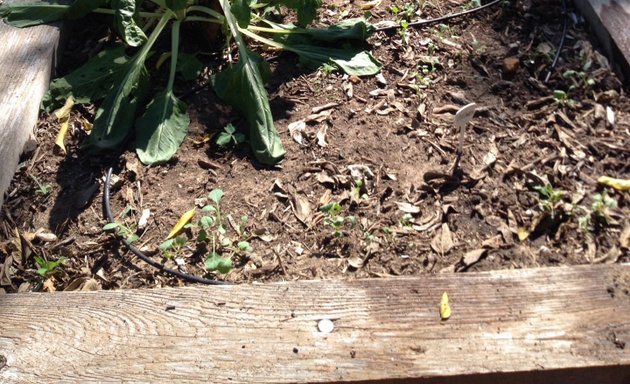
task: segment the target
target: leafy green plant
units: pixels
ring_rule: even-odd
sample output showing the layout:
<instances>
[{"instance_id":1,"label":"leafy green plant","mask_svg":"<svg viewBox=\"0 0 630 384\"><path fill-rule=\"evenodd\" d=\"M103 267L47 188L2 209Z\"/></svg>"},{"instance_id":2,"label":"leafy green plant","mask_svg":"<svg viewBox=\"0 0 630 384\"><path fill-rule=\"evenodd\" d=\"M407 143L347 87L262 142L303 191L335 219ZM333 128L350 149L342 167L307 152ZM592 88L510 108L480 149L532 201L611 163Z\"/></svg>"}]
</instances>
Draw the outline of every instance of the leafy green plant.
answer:
<instances>
[{"instance_id":1,"label":"leafy green plant","mask_svg":"<svg viewBox=\"0 0 630 384\"><path fill-rule=\"evenodd\" d=\"M573 70L568 70L564 72L562 76L566 79L570 79L575 83L569 87L572 89L579 87L587 88L595 85L595 80L589 77L589 71L592 64L592 60L585 60L581 67L579 71Z\"/></svg>"},{"instance_id":2,"label":"leafy green plant","mask_svg":"<svg viewBox=\"0 0 630 384\"><path fill-rule=\"evenodd\" d=\"M66 258L62 257L54 261L48 261L40 256L36 255L34 258L38 266L37 272L41 277L46 278L54 274L58 271L58 267L65 262Z\"/></svg>"},{"instance_id":3,"label":"leafy green plant","mask_svg":"<svg viewBox=\"0 0 630 384\"><path fill-rule=\"evenodd\" d=\"M116 235L120 236L126 240L126 242L130 244L136 242L139 238L134 229L128 226L115 222L105 224L103 227L103 231L111 231L115 230Z\"/></svg>"},{"instance_id":4,"label":"leafy green plant","mask_svg":"<svg viewBox=\"0 0 630 384\"><path fill-rule=\"evenodd\" d=\"M217 271L221 273L228 273L232 268L232 256L239 255L245 255L252 252L253 249L249 241L251 237L246 229L249 219L247 216L242 216L239 223L234 223L230 215L224 216L221 207L221 201L224 195L223 189L214 189L209 193L208 197L210 204L204 206L201 210L203 214L196 223L189 223L184 228L190 229L196 231L196 242L198 247L202 245L210 248L210 252L204 263L206 270L211 271ZM230 235L228 232L228 227L225 222L226 219L230 220L237 236Z\"/></svg>"},{"instance_id":5,"label":"leafy green plant","mask_svg":"<svg viewBox=\"0 0 630 384\"><path fill-rule=\"evenodd\" d=\"M327 217L324 218L324 224L328 225L334 230L333 234L335 238L340 238L344 236L343 230L348 224L352 228L354 228L356 224L356 218L353 216L343 216L340 214L342 210L341 205L337 202L332 202L320 207L320 211L327 213Z\"/></svg>"},{"instance_id":6,"label":"leafy green plant","mask_svg":"<svg viewBox=\"0 0 630 384\"><path fill-rule=\"evenodd\" d=\"M172 259L179 255L181 251L184 247L188 241L188 239L185 235L181 235L174 238L169 239L160 244L159 247L160 251L162 251L165 258Z\"/></svg>"},{"instance_id":7,"label":"leafy green plant","mask_svg":"<svg viewBox=\"0 0 630 384\"><path fill-rule=\"evenodd\" d=\"M561 105L566 106L570 108L574 108L575 106L575 100L572 99L568 94L568 93L562 90L554 90L553 92L553 96L556 102L560 104Z\"/></svg>"},{"instance_id":8,"label":"leafy green plant","mask_svg":"<svg viewBox=\"0 0 630 384\"><path fill-rule=\"evenodd\" d=\"M236 132L236 128L231 124L227 124L229 125L225 126L223 131L219 133L216 141L218 145L223 147L227 146L231 144L235 145L239 145L245 141L245 136L241 133Z\"/></svg>"},{"instance_id":9,"label":"leafy green plant","mask_svg":"<svg viewBox=\"0 0 630 384\"><path fill-rule=\"evenodd\" d=\"M549 214L553 219L557 212L557 206L562 202L562 198L566 194L562 191L554 189L552 185L548 184L543 186L535 186L534 188L543 198L540 203L541 209Z\"/></svg>"},{"instance_id":10,"label":"leafy green plant","mask_svg":"<svg viewBox=\"0 0 630 384\"><path fill-rule=\"evenodd\" d=\"M400 219L400 223L402 227L406 227L407 228L412 226L413 222L413 216L409 213L405 213Z\"/></svg>"},{"instance_id":11,"label":"leafy green plant","mask_svg":"<svg viewBox=\"0 0 630 384\"><path fill-rule=\"evenodd\" d=\"M609 196L606 191L602 192L594 195L593 199L592 208L592 212L595 217L606 222L610 215L609 210L617 208L617 201Z\"/></svg>"},{"instance_id":12,"label":"leafy green plant","mask_svg":"<svg viewBox=\"0 0 630 384\"><path fill-rule=\"evenodd\" d=\"M77 19L92 13L112 15L114 31L122 38L119 45L106 48L74 72L53 81L42 103L45 110L52 111L72 95L78 104L99 103L91 133L82 148L92 152L112 151L120 147L135 130L136 150L141 161L146 164L157 164L169 161L184 140L190 120L186 104L173 93L177 72L189 80L191 58L180 59L180 24L191 22L221 25L229 43L235 42L239 53L237 63L231 63L210 79L214 90L221 99L242 112L249 125L248 141L256 158L264 164L274 164L283 159L285 151L275 128L264 83L270 73L269 66L260 56L249 49L244 40L243 35L274 48L296 53L305 67L315 70L325 64L335 67L350 75L363 76L378 74L382 66L372 55L354 43L363 41L376 30L362 19L346 20L326 28L308 28L321 4L321 0L273 0L264 4L253 3L249 0L219 0L222 13L200 4L198 0L75 0L68 4L41 2L0 4L0 17L13 26L26 27L61 20ZM158 38L170 31L171 37L170 53L158 55L163 58L171 57L167 85L150 97L152 91L147 61L156 51ZM283 6L296 10L298 24L277 24L265 18L269 9ZM136 48L135 54L127 55L127 48Z\"/></svg>"},{"instance_id":13,"label":"leafy green plant","mask_svg":"<svg viewBox=\"0 0 630 384\"><path fill-rule=\"evenodd\" d=\"M40 194L44 196L48 195L51 191L52 188L50 184L44 184L35 176L31 174L29 174L29 176L37 186L36 193L36 194Z\"/></svg>"}]
</instances>

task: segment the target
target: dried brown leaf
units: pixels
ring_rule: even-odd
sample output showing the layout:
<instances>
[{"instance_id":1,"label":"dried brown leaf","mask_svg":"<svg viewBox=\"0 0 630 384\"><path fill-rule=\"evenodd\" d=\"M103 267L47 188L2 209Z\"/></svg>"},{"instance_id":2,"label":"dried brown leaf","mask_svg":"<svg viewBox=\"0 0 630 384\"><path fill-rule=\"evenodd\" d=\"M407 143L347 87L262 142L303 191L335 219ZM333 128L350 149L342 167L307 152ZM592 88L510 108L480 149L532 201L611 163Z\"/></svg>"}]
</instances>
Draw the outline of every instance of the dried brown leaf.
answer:
<instances>
[{"instance_id":1,"label":"dried brown leaf","mask_svg":"<svg viewBox=\"0 0 630 384\"><path fill-rule=\"evenodd\" d=\"M295 194L293 197L293 201L292 208L295 215L298 220L305 225L308 226L310 225L312 217L312 208L309 200L305 197L299 194Z\"/></svg>"},{"instance_id":2,"label":"dried brown leaf","mask_svg":"<svg viewBox=\"0 0 630 384\"><path fill-rule=\"evenodd\" d=\"M420 213L420 207L418 207L412 204L404 202L395 202L400 210L403 212L411 214L416 214Z\"/></svg>"},{"instance_id":3,"label":"dried brown leaf","mask_svg":"<svg viewBox=\"0 0 630 384\"><path fill-rule=\"evenodd\" d=\"M478 249L467 252L462 258L461 261L462 265L466 268L480 261L486 254L488 250L483 248L479 249Z\"/></svg>"},{"instance_id":4,"label":"dried brown leaf","mask_svg":"<svg viewBox=\"0 0 630 384\"><path fill-rule=\"evenodd\" d=\"M443 223L440 231L436 235L431 242L431 247L437 254L443 255L449 252L452 248L454 244L453 242L452 235L447 223Z\"/></svg>"}]
</instances>

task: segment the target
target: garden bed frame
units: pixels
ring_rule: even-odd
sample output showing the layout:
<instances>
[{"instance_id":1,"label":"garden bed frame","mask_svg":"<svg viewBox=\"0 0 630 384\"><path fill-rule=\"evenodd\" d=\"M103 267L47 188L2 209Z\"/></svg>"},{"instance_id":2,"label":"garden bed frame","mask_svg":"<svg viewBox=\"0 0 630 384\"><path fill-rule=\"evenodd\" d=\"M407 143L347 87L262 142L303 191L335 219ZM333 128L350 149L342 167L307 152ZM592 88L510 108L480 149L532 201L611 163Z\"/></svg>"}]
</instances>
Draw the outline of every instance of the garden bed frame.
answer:
<instances>
[{"instance_id":1,"label":"garden bed frame","mask_svg":"<svg viewBox=\"0 0 630 384\"><path fill-rule=\"evenodd\" d=\"M303 281L263 284L87 292L28 293L0 295L0 382L167 382L291 383L295 382L468 383L589 383L626 384L630 382L630 284L630 265L608 265L565 267L347 281ZM37 120L39 101L47 88L59 38L59 28L46 26L19 30L0 24L4 44L0 49L0 195L6 191L20 154ZM453 314L448 321L441 321L437 308L443 292L449 293ZM330 319L335 327L331 333L320 332L318 325L322 319ZM621 57L630 57L628 50Z\"/></svg>"},{"instance_id":2,"label":"garden bed frame","mask_svg":"<svg viewBox=\"0 0 630 384\"><path fill-rule=\"evenodd\" d=\"M495 383L586 383L626 384L630 381L630 305L630 266L608 265L548 268L347 281L331 280L286 282L282 283L108 291L13 294L0 296L0 382L166 382L257 383L332 382ZM451 297L452 318L441 322L437 306L444 291ZM331 319L335 329L330 333L319 332L318 325L321 319Z\"/></svg>"}]
</instances>

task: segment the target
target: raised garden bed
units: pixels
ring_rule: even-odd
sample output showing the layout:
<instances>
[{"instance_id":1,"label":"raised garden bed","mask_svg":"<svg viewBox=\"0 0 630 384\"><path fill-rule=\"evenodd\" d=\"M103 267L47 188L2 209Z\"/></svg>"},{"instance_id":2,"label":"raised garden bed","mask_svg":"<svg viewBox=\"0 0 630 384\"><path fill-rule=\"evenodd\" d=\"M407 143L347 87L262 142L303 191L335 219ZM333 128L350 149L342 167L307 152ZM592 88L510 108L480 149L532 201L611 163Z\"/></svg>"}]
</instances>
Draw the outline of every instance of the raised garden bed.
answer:
<instances>
[{"instance_id":1,"label":"raised garden bed","mask_svg":"<svg viewBox=\"0 0 630 384\"><path fill-rule=\"evenodd\" d=\"M121 237L139 236L134 244L155 261L185 273L233 283L274 282L263 285L109 292L1 295L0 377L6 380L106 379L258 382L411 381L494 382L626 382L630 368L624 349L629 337L630 302L627 263L629 231L627 193L598 183L600 175L628 179L629 98L583 22L569 23L566 43L555 68L550 67L562 30L560 3L544 4L517 2L426 28L400 28L378 32L367 41L374 56L383 63L382 75L362 78L304 69L295 57L254 47L270 62L273 75L267 86L274 120L288 154L278 167L264 167L254 160L247 145L219 146L228 123L246 133L246 122L219 101L210 89L187 83L174 90L188 103L192 119L188 134L175 158L164 165L145 168L131 150L111 157L89 157L79 149L96 108L89 106L74 107L63 155L54 143L60 124L53 115L41 114L37 130L38 147L24 156L7 195L0 222L0 283L4 292L61 291L177 286L186 284L136 259L105 226L102 205L104 173L113 166L111 203ZM371 11L372 22L435 17L473 7L474 3L326 3L317 23L326 25ZM219 208L229 244L220 247L221 258L233 264L224 271L207 271L210 242L198 241L203 206ZM59 73L67 73L114 37L105 26L70 40ZM182 244L159 248L182 214L196 208L195 224L181 233ZM467 126L459 163L459 138L453 122L455 112L472 101L478 110ZM186 41L186 49L204 51L206 74L222 69L221 57L201 42ZM453 317L441 322L437 307L443 291L451 296ZM35 346L56 356L35 369ZM317 328L321 319L332 320L334 327L330 335ZM168 69L162 67L154 82L166 81ZM144 227L138 223L147 209L150 214ZM156 47L168 49L167 40ZM565 267L519 270L545 266Z\"/></svg>"},{"instance_id":2,"label":"raised garden bed","mask_svg":"<svg viewBox=\"0 0 630 384\"><path fill-rule=\"evenodd\" d=\"M102 201L104 171L111 165L118 180L112 189L112 208L120 225L138 231L137 246L160 262L201 277L209 247L195 241L197 229L185 234L186 244L163 253L158 248L182 214L197 206L196 222L212 188L225 191L220 206L230 241L247 240L252 250L221 249L235 264L229 275L211 274L231 282L334 278L380 277L442 271L482 270L623 261L627 259L627 194L597 184L600 175L628 178L628 97L603 56L594 49L585 24L571 24L564 49L548 83L544 83L562 27L559 5L516 5L494 8L438 26L377 32L369 41L375 56L385 65L381 76L354 78L323 71L306 71L291 54L269 56L274 74L268 86L275 122L288 155L278 168L262 167L252 158L246 145L225 149L216 144L216 138L229 122L242 129L247 123L221 105L209 88L190 94L190 86L175 91L188 102L192 119L187 137L175 158L163 166L143 168L132 151L115 158L89 158L77 148L85 140L84 121L91 119L93 108L75 107L66 141L67 155L60 154L54 143L59 124L54 116L43 115L38 126L38 148L25 157L5 203L1 229L7 251L17 257L9 244L16 241L16 227L32 252L49 260L67 257L61 272L48 282L48 289L81 288L88 280L102 288L118 288L181 284L133 258L103 226ZM6 290L42 290L34 259L29 255L12 270ZM478 103L477 113L467 128L462 156L455 177L451 177L459 139L453 124L453 113L468 102ZM82 40L70 41L61 73L79 65L74 59L86 57L97 43L108 36L105 25ZM363 13L360 5L327 3L319 22L325 24ZM384 3L371 10L373 22L403 18L402 4ZM414 11L427 18L462 10L463 4L427 5ZM138 221L145 209L151 212L146 226L138 230ZM338 202L340 211L321 211ZM209 60L210 72L218 62Z\"/></svg>"}]
</instances>

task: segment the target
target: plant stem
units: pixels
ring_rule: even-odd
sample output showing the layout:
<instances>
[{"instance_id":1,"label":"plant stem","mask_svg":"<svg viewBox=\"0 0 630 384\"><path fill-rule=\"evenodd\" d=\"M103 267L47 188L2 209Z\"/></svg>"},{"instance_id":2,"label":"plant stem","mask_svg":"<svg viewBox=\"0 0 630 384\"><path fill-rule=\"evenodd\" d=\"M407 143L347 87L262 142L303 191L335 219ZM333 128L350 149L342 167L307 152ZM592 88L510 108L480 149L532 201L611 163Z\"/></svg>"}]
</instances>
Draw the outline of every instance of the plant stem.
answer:
<instances>
[{"instance_id":1,"label":"plant stem","mask_svg":"<svg viewBox=\"0 0 630 384\"><path fill-rule=\"evenodd\" d=\"M147 41L142 47L138 53L135 60L139 60L143 63L150 50L155 42L167 24L175 15L170 11L166 11L162 16L155 28L152 32Z\"/></svg>"},{"instance_id":2,"label":"plant stem","mask_svg":"<svg viewBox=\"0 0 630 384\"><path fill-rule=\"evenodd\" d=\"M180 28L181 22L178 20L173 23L171 36L172 38L171 59L171 63L168 83L167 88L167 92L171 92L173 88L175 77L177 63L178 57L179 44L180 32Z\"/></svg>"},{"instance_id":3,"label":"plant stem","mask_svg":"<svg viewBox=\"0 0 630 384\"><path fill-rule=\"evenodd\" d=\"M223 19L215 19L202 17L196 16L188 16L182 21L195 21L206 22L223 25L224 23Z\"/></svg>"},{"instance_id":4,"label":"plant stem","mask_svg":"<svg viewBox=\"0 0 630 384\"><path fill-rule=\"evenodd\" d=\"M138 16L140 17L149 18L159 18L163 17L164 13L144 12L138 12ZM104 14L113 15L117 12L116 11L112 9L102 8L98 8L92 11L92 12L100 14Z\"/></svg>"},{"instance_id":5,"label":"plant stem","mask_svg":"<svg viewBox=\"0 0 630 384\"><path fill-rule=\"evenodd\" d=\"M262 27L251 25L247 27L247 30L261 32L280 34L287 34L306 33L298 29L294 29L292 30L280 28L279 29Z\"/></svg>"},{"instance_id":6,"label":"plant stem","mask_svg":"<svg viewBox=\"0 0 630 384\"><path fill-rule=\"evenodd\" d=\"M196 11L200 12L205 13L218 19L222 20L225 16L218 12L213 9L203 6L194 5L187 8L187 12L192 12Z\"/></svg>"},{"instance_id":7,"label":"plant stem","mask_svg":"<svg viewBox=\"0 0 630 384\"><path fill-rule=\"evenodd\" d=\"M243 29L239 28L240 32L254 39L273 47L285 50L290 50L290 48L284 44L278 42L261 36L254 33L246 29Z\"/></svg>"},{"instance_id":8,"label":"plant stem","mask_svg":"<svg viewBox=\"0 0 630 384\"><path fill-rule=\"evenodd\" d=\"M240 53L241 57L245 57L248 55L247 48L242 36L239 31L243 33L246 31L240 28L234 16L231 11L231 7L228 0L220 0L220 4L224 12L225 19L238 48Z\"/></svg>"}]
</instances>

